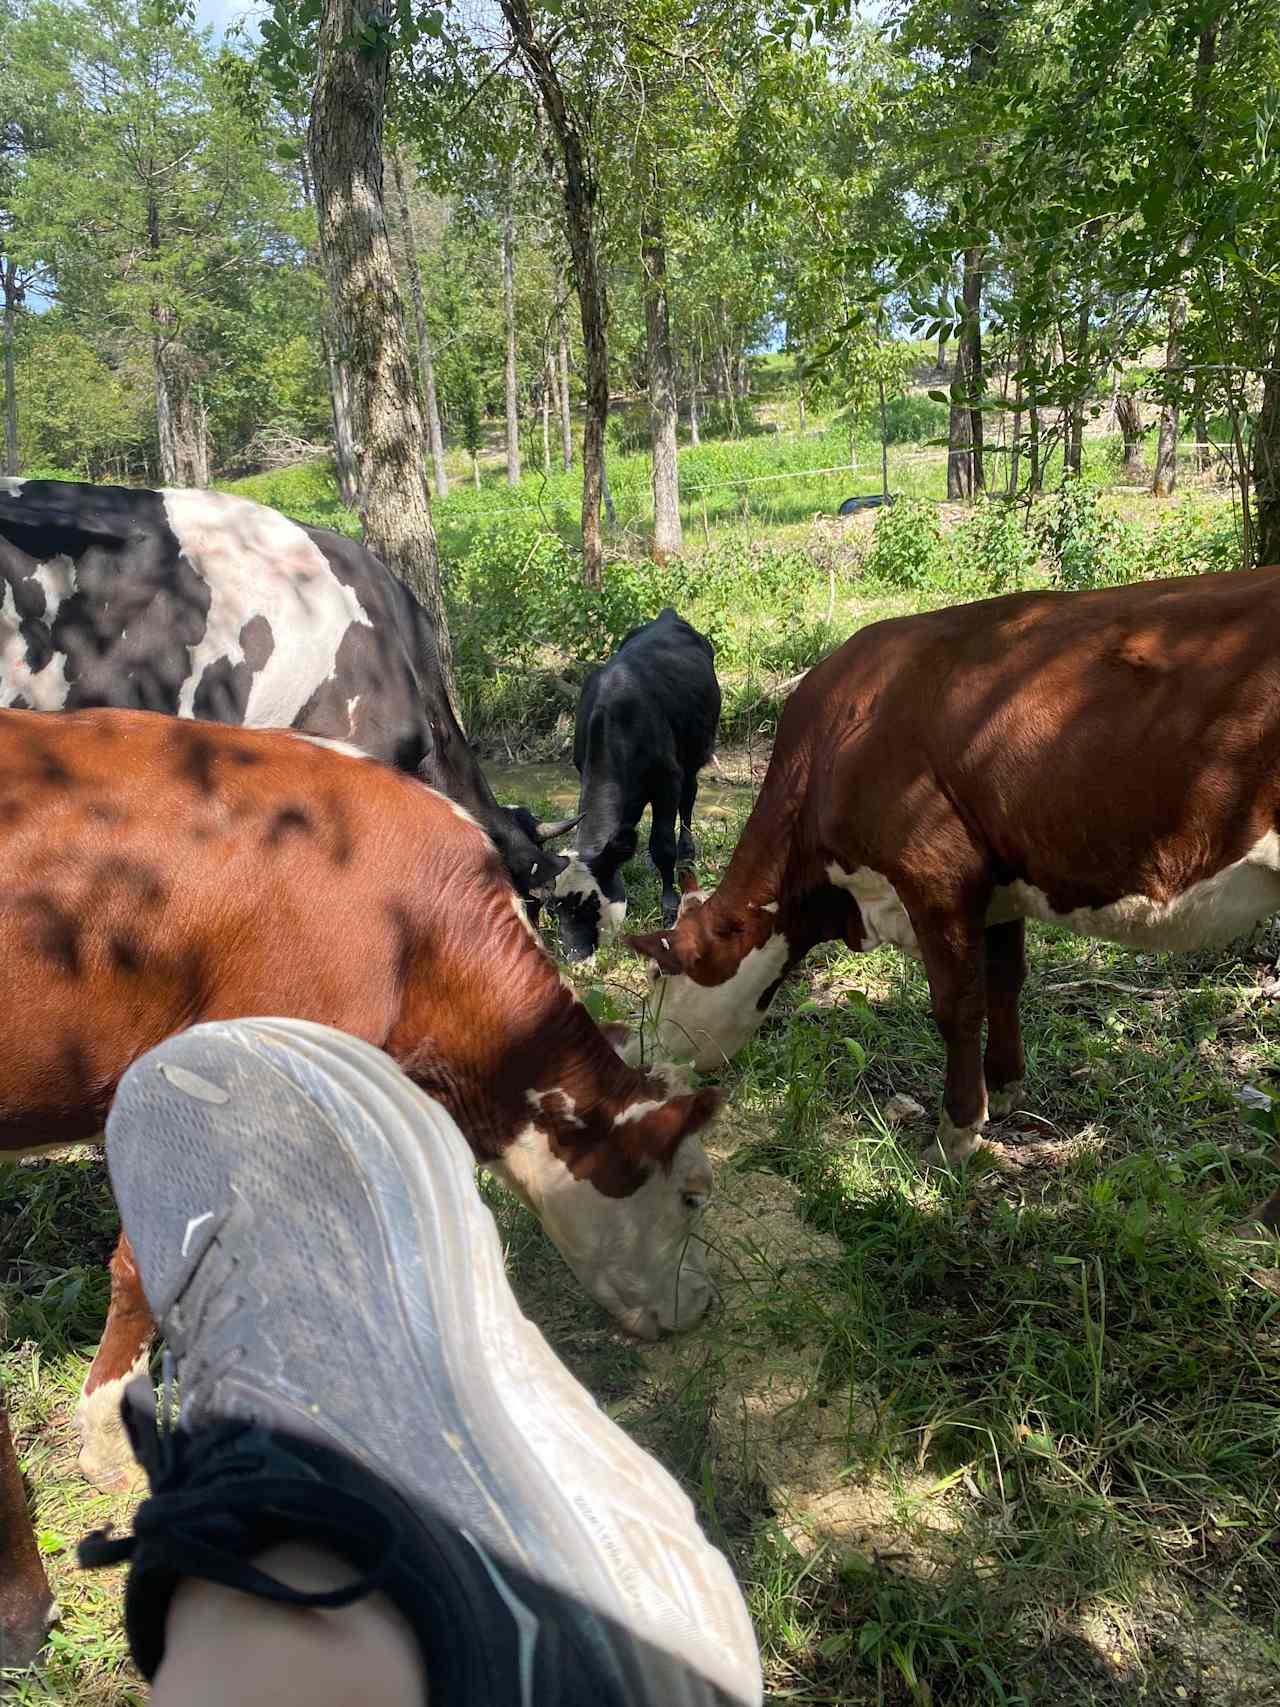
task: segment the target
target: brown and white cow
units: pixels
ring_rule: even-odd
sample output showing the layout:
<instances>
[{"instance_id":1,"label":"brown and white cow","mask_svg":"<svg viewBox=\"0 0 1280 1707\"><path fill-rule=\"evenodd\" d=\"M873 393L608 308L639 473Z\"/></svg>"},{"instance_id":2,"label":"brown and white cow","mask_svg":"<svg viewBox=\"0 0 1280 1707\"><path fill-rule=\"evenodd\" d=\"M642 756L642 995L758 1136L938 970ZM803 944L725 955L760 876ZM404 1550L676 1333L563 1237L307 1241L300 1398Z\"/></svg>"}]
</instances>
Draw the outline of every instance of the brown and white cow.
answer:
<instances>
[{"instance_id":1,"label":"brown and white cow","mask_svg":"<svg viewBox=\"0 0 1280 1707\"><path fill-rule=\"evenodd\" d=\"M1007 1112L1021 1093L1025 1066L1017 1003L1025 975L1024 920L1051 922L1084 935L1165 951L1231 940L1280 904L1280 567L1085 592L1018 594L867 626L806 676L787 703L763 788L719 889L686 896L675 927L629 941L655 963L652 996L661 1053L714 1066L752 1037L780 983L815 943L842 938L856 950L891 942L923 958L947 1063L939 1144L952 1161L970 1153L989 1114Z\"/></svg>"},{"instance_id":2,"label":"brown and white cow","mask_svg":"<svg viewBox=\"0 0 1280 1707\"><path fill-rule=\"evenodd\" d=\"M677 1092L665 1075L627 1067L538 943L491 841L463 809L411 777L300 735L192 723L141 712L111 710L64 714L0 711L0 968L0 1153L83 1139L100 1132L119 1077L135 1058L178 1029L219 1016L279 1015L323 1021L380 1046L451 1110L478 1155L531 1205L585 1288L631 1331L646 1338L696 1321L710 1299L701 1246L689 1235L712 1187L709 1163L695 1134L718 1109L718 1091ZM153 1330L126 1240L113 1257L110 1317L79 1406L83 1469L103 1483L121 1476L118 1396L125 1378L145 1360Z\"/></svg>"}]
</instances>

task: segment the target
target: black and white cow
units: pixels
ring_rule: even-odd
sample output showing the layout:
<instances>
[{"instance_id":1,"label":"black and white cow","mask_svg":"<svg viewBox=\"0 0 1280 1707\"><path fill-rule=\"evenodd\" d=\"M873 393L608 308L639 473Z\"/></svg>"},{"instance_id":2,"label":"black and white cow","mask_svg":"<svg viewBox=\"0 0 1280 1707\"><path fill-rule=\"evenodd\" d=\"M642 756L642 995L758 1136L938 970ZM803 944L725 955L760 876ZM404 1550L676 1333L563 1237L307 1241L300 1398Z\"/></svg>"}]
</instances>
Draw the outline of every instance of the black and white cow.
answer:
<instances>
[{"instance_id":1,"label":"black and white cow","mask_svg":"<svg viewBox=\"0 0 1280 1707\"><path fill-rule=\"evenodd\" d=\"M675 863L696 857L690 830L699 770L711 757L722 702L711 643L668 606L653 620L630 631L612 657L592 671L584 685L575 720L574 762L581 776L579 842L551 892L567 957L582 959L620 927L627 905L619 868L636 852L636 827L646 805L653 807L649 850L661 878L663 919L673 921L678 909ZM677 812L682 823L678 843L675 828Z\"/></svg>"},{"instance_id":2,"label":"black and white cow","mask_svg":"<svg viewBox=\"0 0 1280 1707\"><path fill-rule=\"evenodd\" d=\"M405 586L366 548L337 532L300 524L245 498L204 490L147 490L87 484L0 479L0 707L58 710L107 706L150 710L235 724L282 727L344 741L429 783L471 812L494 839L521 894L545 887L566 868L566 860L539 845L557 826L537 826L528 811L500 808L453 712L441 679L435 632L425 612Z\"/></svg>"}]
</instances>

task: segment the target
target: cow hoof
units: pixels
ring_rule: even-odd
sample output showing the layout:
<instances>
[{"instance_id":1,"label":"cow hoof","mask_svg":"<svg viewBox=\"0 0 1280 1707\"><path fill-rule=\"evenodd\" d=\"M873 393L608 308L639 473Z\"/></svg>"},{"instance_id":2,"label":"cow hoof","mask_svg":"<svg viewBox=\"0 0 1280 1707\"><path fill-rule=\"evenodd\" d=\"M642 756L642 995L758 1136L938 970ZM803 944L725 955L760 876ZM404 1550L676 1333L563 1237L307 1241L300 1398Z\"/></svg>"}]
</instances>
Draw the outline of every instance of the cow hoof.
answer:
<instances>
[{"instance_id":1,"label":"cow hoof","mask_svg":"<svg viewBox=\"0 0 1280 1707\"><path fill-rule=\"evenodd\" d=\"M1010 1083L998 1090L990 1091L988 1095L989 1114L992 1119L1003 1119L1010 1115L1019 1104L1025 1092L1025 1080L1010 1081Z\"/></svg>"},{"instance_id":2,"label":"cow hoof","mask_svg":"<svg viewBox=\"0 0 1280 1707\"><path fill-rule=\"evenodd\" d=\"M139 1370L135 1369L126 1376L107 1381L90 1393L82 1394L75 1415L75 1424L80 1443L78 1468L86 1480L100 1489L121 1492L145 1487L145 1472L135 1457L124 1426L120 1407L125 1388ZM139 1367L145 1373L145 1360Z\"/></svg>"},{"instance_id":3,"label":"cow hoof","mask_svg":"<svg viewBox=\"0 0 1280 1707\"><path fill-rule=\"evenodd\" d=\"M965 1126L955 1126L944 1111L940 1119L937 1138L922 1154L921 1161L925 1167L953 1167L970 1158L980 1147L985 1121L981 1120Z\"/></svg>"}]
</instances>

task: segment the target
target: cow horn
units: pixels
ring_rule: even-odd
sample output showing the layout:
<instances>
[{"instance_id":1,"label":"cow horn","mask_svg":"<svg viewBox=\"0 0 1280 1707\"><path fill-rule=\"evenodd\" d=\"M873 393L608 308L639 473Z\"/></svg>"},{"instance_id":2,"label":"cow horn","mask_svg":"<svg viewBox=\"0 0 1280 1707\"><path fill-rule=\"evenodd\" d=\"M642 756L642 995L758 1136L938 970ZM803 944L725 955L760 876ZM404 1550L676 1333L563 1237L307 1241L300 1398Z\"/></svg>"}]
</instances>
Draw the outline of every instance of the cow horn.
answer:
<instances>
[{"instance_id":1,"label":"cow horn","mask_svg":"<svg viewBox=\"0 0 1280 1707\"><path fill-rule=\"evenodd\" d=\"M582 813L566 819L536 823L536 833L538 841L542 843L566 833L581 821Z\"/></svg>"}]
</instances>

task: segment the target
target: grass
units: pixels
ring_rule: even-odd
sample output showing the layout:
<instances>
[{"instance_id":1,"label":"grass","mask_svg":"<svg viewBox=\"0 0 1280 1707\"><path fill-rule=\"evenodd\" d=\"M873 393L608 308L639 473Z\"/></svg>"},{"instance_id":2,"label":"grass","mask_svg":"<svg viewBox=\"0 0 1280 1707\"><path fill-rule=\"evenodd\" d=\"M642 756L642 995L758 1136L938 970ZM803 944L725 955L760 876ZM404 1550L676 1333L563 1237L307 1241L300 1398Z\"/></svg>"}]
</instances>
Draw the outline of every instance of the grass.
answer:
<instances>
[{"instance_id":1,"label":"grass","mask_svg":"<svg viewBox=\"0 0 1280 1707\"><path fill-rule=\"evenodd\" d=\"M724 1074L730 1100L718 1134L718 1201L706 1228L722 1297L710 1322L656 1348L627 1342L575 1287L529 1214L489 1186L523 1305L601 1402L681 1477L745 1583L776 1703L1200 1702L1209 1707L1268 1698L1280 1659L1280 1409L1280 1276L1252 1266L1223 1232L1274 1182L1274 1164L1233 1093L1280 1076L1280 1022L1262 990L1257 949L1190 959L1133 956L1047 932L1036 935L1025 1009L1030 1070L1029 1110L999 1128L1000 1157L952 1178L920 1175L913 1158L926 1126L893 1127L883 1113L894 1091L936 1108L942 1068L920 971L891 951L819 950L783 995L769 1024ZM128 1509L83 1488L71 1463L70 1409L101 1325L112 1214L100 1163L91 1158L7 1168L0 1178L0 1246L10 1318L3 1372L44 1549L65 1614L43 1669L17 1684L19 1701L116 1704L137 1698L118 1627L117 1583L75 1573L70 1549L84 1530ZM612 948L579 981L598 1012L633 1016L642 984L637 963ZM703 880L715 880L735 842L752 790L722 786L701 826ZM657 916L653 875L637 862L629 874L637 922Z\"/></svg>"}]
</instances>

